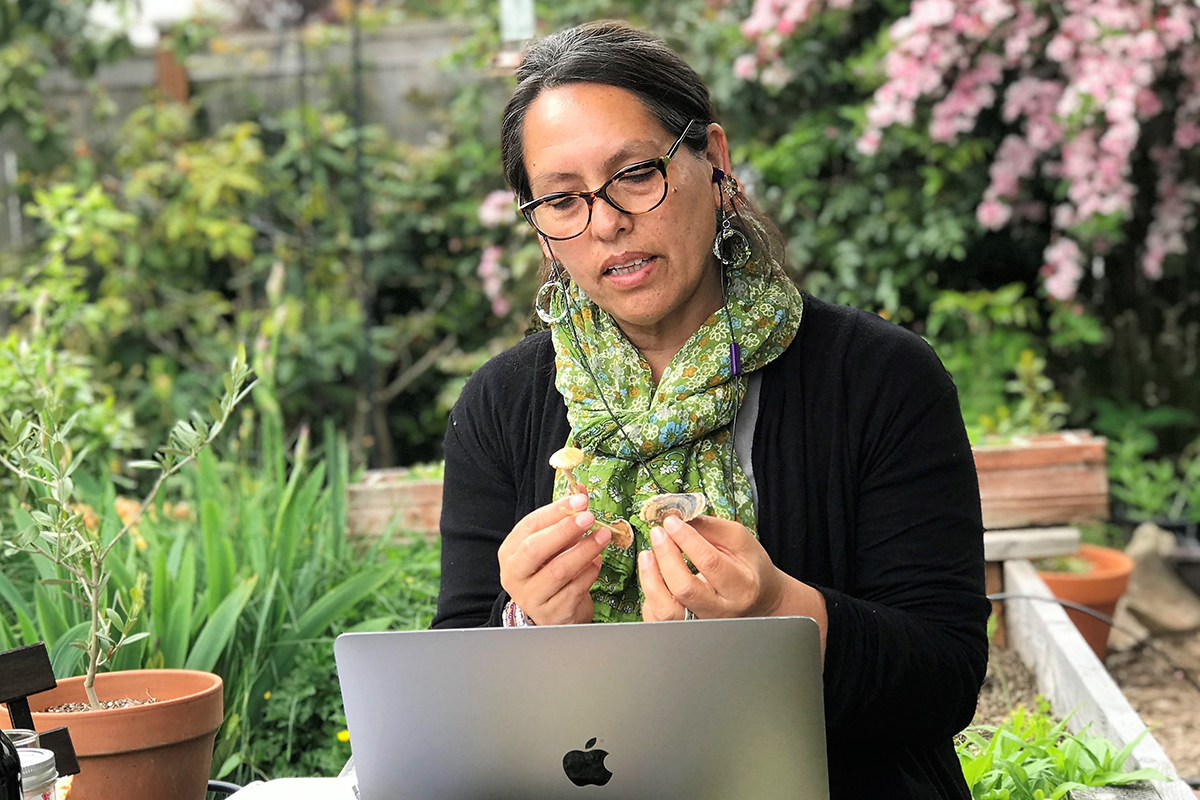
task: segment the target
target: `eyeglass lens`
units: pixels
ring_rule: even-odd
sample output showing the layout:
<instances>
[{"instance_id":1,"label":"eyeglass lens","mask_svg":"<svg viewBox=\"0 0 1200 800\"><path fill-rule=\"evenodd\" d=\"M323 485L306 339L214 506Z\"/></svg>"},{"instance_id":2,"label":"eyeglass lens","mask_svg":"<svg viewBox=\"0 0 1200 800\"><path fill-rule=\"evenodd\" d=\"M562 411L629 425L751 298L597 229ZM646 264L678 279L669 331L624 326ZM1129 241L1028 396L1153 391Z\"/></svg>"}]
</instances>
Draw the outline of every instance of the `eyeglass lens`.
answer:
<instances>
[{"instance_id":1,"label":"eyeglass lens","mask_svg":"<svg viewBox=\"0 0 1200 800\"><path fill-rule=\"evenodd\" d=\"M639 166L619 172L597 193L597 197L605 199L618 210L630 214L640 214L649 212L661 204L666 195L667 186L664 171L658 161L650 165ZM580 196L569 195L546 201L532 210L532 221L536 228L546 236L556 239L572 238L583 233L590 221L592 203Z\"/></svg>"}]
</instances>

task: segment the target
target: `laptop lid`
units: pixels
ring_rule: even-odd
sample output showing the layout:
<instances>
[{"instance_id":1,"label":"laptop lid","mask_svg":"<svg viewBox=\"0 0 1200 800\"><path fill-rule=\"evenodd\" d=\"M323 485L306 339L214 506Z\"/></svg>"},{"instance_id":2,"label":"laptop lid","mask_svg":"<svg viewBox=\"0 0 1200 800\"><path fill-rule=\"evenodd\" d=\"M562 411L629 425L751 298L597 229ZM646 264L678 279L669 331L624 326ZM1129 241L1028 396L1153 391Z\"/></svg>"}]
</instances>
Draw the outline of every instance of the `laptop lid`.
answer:
<instances>
[{"instance_id":1,"label":"laptop lid","mask_svg":"<svg viewBox=\"0 0 1200 800\"><path fill-rule=\"evenodd\" d=\"M807 617L344 634L334 644L361 800L649 800L828 800L828 786L818 625Z\"/></svg>"}]
</instances>

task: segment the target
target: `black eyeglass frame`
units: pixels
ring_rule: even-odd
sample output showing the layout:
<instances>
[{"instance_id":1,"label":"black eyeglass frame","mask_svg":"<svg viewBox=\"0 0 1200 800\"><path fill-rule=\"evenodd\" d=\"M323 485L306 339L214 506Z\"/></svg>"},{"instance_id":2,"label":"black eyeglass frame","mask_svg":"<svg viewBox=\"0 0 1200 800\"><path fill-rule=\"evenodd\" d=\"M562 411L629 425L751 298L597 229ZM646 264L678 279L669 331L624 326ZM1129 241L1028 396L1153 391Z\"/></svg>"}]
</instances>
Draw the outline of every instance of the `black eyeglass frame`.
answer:
<instances>
[{"instance_id":1,"label":"black eyeglass frame","mask_svg":"<svg viewBox=\"0 0 1200 800\"><path fill-rule=\"evenodd\" d=\"M556 192L544 195L519 205L518 209L538 234L552 241L567 241L583 235L590 225L593 213L593 204L596 198L601 198L616 210L624 214L637 215L649 213L661 206L668 194L668 185L667 168L686 139L693 126L700 121L692 119L665 155L656 158L634 163L620 169L601 186L597 190L581 192ZM643 211L633 212L625 209L608 196L607 190L613 183L626 175L654 166L663 177L663 194L653 206ZM551 236L540 229L533 220L533 212L538 206L569 197L579 197L587 203L588 211L587 221L579 233L564 237Z\"/></svg>"}]
</instances>

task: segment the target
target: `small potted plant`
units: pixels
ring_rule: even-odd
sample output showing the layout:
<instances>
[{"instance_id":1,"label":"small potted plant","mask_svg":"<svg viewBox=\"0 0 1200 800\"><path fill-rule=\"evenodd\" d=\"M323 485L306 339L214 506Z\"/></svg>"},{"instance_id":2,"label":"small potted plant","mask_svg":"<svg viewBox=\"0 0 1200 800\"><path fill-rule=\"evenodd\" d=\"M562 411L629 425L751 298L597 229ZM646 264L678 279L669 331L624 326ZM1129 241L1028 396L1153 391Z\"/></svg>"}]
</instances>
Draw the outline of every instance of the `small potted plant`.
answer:
<instances>
[{"instance_id":1,"label":"small potted plant","mask_svg":"<svg viewBox=\"0 0 1200 800\"><path fill-rule=\"evenodd\" d=\"M82 768L71 789L75 800L107 800L114 797L170 797L203 799L207 785L215 733L223 718L222 680L218 675L190 670L134 670L104 673L99 671L121 649L148 634L132 632L144 602L144 581L110 605L108 560L117 544L132 530L165 483L215 440L238 403L251 389L244 350L240 349L225 377L223 397L211 406L211 421L194 412L192 420L178 422L153 461L133 462L130 466L159 472L136 512L111 537L86 522L73 477L85 462L88 451L71 452L71 432L78 415L66 416L54 391L43 392L41 409L33 414L18 409L0 420L0 468L16 478L18 498L27 506L26 524L4 543L13 550L37 555L53 564L64 578L46 582L62 588L62 602L79 602L87 608L86 637L71 644L85 651L86 675L62 680L55 689L30 698L37 728L69 727Z\"/></svg>"},{"instance_id":2,"label":"small potted plant","mask_svg":"<svg viewBox=\"0 0 1200 800\"><path fill-rule=\"evenodd\" d=\"M1041 559L1037 563L1040 576L1056 598L1085 606L1111 618L1115 612L1117 602L1125 593L1134 565L1133 560L1119 549L1081 543L1077 555ZM1110 631L1110 624L1078 610L1067 608L1067 613L1097 656L1103 661Z\"/></svg>"}]
</instances>

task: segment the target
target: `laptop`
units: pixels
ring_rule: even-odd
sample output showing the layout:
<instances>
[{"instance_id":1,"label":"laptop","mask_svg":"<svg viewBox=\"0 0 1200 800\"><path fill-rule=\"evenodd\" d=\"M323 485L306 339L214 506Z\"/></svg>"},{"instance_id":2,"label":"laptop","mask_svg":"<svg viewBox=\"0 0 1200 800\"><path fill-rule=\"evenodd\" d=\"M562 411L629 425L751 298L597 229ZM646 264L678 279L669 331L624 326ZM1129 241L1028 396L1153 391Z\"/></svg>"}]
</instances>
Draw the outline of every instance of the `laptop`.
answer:
<instances>
[{"instance_id":1,"label":"laptop","mask_svg":"<svg viewBox=\"0 0 1200 800\"><path fill-rule=\"evenodd\" d=\"M829 800L819 637L816 622L804 617L342 634L334 647L361 800Z\"/></svg>"}]
</instances>

